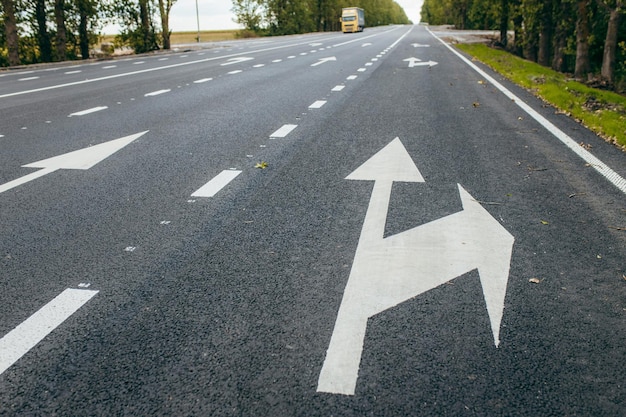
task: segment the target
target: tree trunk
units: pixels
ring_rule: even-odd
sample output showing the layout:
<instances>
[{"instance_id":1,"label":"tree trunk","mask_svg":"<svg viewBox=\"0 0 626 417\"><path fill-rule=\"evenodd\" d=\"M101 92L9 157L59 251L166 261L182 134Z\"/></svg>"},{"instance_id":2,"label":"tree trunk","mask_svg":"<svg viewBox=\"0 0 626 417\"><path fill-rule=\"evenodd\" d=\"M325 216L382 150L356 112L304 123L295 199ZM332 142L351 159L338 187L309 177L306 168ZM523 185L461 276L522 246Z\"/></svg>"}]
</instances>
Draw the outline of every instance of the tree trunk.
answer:
<instances>
[{"instance_id":1,"label":"tree trunk","mask_svg":"<svg viewBox=\"0 0 626 417\"><path fill-rule=\"evenodd\" d=\"M52 62L52 50L50 38L47 28L47 18L46 13L45 0L35 0L35 16L37 23L37 36L40 53L40 57L43 62Z\"/></svg>"},{"instance_id":2,"label":"tree trunk","mask_svg":"<svg viewBox=\"0 0 626 417\"><path fill-rule=\"evenodd\" d=\"M79 44L81 56L82 59L89 59L89 37L88 28L89 14L90 5L88 4L88 0L81 0L78 2L79 8Z\"/></svg>"},{"instance_id":3,"label":"tree trunk","mask_svg":"<svg viewBox=\"0 0 626 417\"><path fill-rule=\"evenodd\" d=\"M544 1L542 5L540 25L538 52L538 63L544 66L550 66L552 54L553 30L553 1Z\"/></svg>"},{"instance_id":4,"label":"tree trunk","mask_svg":"<svg viewBox=\"0 0 626 417\"><path fill-rule=\"evenodd\" d=\"M163 49L167 50L171 49L171 45L170 38L171 32L169 28L169 16L171 8L174 3L170 0L159 0L158 2L162 28Z\"/></svg>"},{"instance_id":5,"label":"tree trunk","mask_svg":"<svg viewBox=\"0 0 626 417\"><path fill-rule=\"evenodd\" d=\"M65 0L55 0L55 19L57 28L56 43L56 48L59 61L64 61L66 58L66 54L67 34L65 22Z\"/></svg>"},{"instance_id":6,"label":"tree trunk","mask_svg":"<svg viewBox=\"0 0 626 417\"><path fill-rule=\"evenodd\" d=\"M4 20L6 39L8 51L9 66L15 66L20 64L19 51L19 39L15 14L14 0L2 0L2 4L4 12Z\"/></svg>"},{"instance_id":7,"label":"tree trunk","mask_svg":"<svg viewBox=\"0 0 626 417\"><path fill-rule=\"evenodd\" d=\"M572 13L569 1L561 0L557 0L559 4L558 7L558 12L555 19L557 23L556 25L554 39L554 52L552 62L552 69L561 72L567 71L565 60L565 51L567 47L568 37L572 26L570 17Z\"/></svg>"},{"instance_id":8,"label":"tree trunk","mask_svg":"<svg viewBox=\"0 0 626 417\"><path fill-rule=\"evenodd\" d=\"M499 24L500 34L500 42L503 47L506 48L508 41L508 34L509 12L509 0L500 0L500 20Z\"/></svg>"},{"instance_id":9,"label":"tree trunk","mask_svg":"<svg viewBox=\"0 0 626 417\"><path fill-rule=\"evenodd\" d=\"M140 14L141 35L142 37L143 47L141 52L145 52L150 50L152 46L150 39L150 18L148 0L139 0Z\"/></svg>"},{"instance_id":10,"label":"tree trunk","mask_svg":"<svg viewBox=\"0 0 626 417\"><path fill-rule=\"evenodd\" d=\"M588 0L577 0L577 8L578 10L576 28L576 51L575 78L582 79L589 73L590 69L589 46L590 27L588 12Z\"/></svg>"},{"instance_id":11,"label":"tree trunk","mask_svg":"<svg viewBox=\"0 0 626 417\"><path fill-rule=\"evenodd\" d=\"M619 25L620 21L620 14L619 3L615 8L610 10L610 14L605 42L604 46L602 66L601 69L601 77L610 83L614 82L614 72L616 60L616 55Z\"/></svg>"}]
</instances>

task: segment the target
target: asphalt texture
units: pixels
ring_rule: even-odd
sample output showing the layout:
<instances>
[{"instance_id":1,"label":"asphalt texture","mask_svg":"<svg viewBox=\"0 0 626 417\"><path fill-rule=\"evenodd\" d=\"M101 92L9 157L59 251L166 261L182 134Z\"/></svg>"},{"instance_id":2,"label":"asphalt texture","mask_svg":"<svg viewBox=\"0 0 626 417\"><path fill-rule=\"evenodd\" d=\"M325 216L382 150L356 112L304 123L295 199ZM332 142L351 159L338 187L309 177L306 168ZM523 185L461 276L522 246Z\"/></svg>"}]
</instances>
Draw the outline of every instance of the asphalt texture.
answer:
<instances>
[{"instance_id":1,"label":"asphalt texture","mask_svg":"<svg viewBox=\"0 0 626 417\"><path fill-rule=\"evenodd\" d=\"M369 28L363 34L344 35L337 33L271 39L183 53L118 60L83 67L71 82L101 77L102 71L128 72L168 65L172 67L13 96L5 95L67 83L63 69L24 75L3 72L0 78L0 184L33 172L22 165L143 131L147 133L87 171L60 170L0 194L0 337L4 336L65 289L87 284L100 292L0 376L0 415L109 415L462 416L570 416L623 415L625 407L626 311L626 196L420 26ZM398 136L426 182L393 184L384 236L390 236L461 211L460 184L514 237L499 345L495 346L477 269L369 318L354 396L317 392L317 383L354 258L373 187L372 182L345 180L349 174ZM506 87L625 178L625 154L570 119L482 67ZM191 194L222 171L235 168L243 172L213 198L194 198ZM286 138L269 138L285 123L298 125ZM436 66L408 66L407 57L438 62ZM67 116L98 105L107 109L84 116ZM30 88L17 78L39 75ZM308 108L317 99L327 101L320 109ZM225 65L240 56L254 59ZM310 66L329 56L337 60ZM144 96L158 90L171 90L156 96Z\"/></svg>"}]
</instances>

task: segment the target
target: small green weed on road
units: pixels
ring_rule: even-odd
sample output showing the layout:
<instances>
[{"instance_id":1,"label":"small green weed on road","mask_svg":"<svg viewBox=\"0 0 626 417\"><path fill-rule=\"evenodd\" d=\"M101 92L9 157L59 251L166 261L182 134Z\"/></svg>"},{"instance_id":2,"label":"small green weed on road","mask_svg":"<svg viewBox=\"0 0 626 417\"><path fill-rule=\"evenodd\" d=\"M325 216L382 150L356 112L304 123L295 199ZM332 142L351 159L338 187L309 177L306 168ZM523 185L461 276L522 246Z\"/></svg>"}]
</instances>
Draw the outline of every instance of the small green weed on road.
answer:
<instances>
[{"instance_id":1,"label":"small green weed on road","mask_svg":"<svg viewBox=\"0 0 626 417\"><path fill-rule=\"evenodd\" d=\"M533 92L538 96L561 111L575 118L602 137L626 149L626 97L609 91L592 88L582 83L572 80L568 76L537 64L523 59L501 50L491 48L483 44L457 44L456 47L492 68L496 71L515 83Z\"/></svg>"}]
</instances>

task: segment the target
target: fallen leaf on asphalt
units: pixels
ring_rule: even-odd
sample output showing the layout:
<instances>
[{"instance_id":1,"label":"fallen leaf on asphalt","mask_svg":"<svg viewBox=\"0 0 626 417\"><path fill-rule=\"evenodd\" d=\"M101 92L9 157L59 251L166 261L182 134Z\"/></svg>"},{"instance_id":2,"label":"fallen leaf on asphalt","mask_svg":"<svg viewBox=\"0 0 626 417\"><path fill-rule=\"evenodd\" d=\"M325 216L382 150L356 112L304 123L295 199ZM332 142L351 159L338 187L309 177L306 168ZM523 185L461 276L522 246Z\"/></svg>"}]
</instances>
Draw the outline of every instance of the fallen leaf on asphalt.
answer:
<instances>
[{"instance_id":1,"label":"fallen leaf on asphalt","mask_svg":"<svg viewBox=\"0 0 626 417\"><path fill-rule=\"evenodd\" d=\"M473 107L479 107L480 105L480 103L478 102L474 102L472 103Z\"/></svg>"},{"instance_id":2,"label":"fallen leaf on asphalt","mask_svg":"<svg viewBox=\"0 0 626 417\"><path fill-rule=\"evenodd\" d=\"M255 168L264 169L268 167L268 163L264 161L260 162L255 165Z\"/></svg>"},{"instance_id":3,"label":"fallen leaf on asphalt","mask_svg":"<svg viewBox=\"0 0 626 417\"><path fill-rule=\"evenodd\" d=\"M536 278L532 278L528 280L530 281L528 282L538 284L542 281L540 279Z\"/></svg>"},{"instance_id":4,"label":"fallen leaf on asphalt","mask_svg":"<svg viewBox=\"0 0 626 417\"><path fill-rule=\"evenodd\" d=\"M546 225L550 224L549 223L548 221L542 220L541 219L541 224Z\"/></svg>"}]
</instances>

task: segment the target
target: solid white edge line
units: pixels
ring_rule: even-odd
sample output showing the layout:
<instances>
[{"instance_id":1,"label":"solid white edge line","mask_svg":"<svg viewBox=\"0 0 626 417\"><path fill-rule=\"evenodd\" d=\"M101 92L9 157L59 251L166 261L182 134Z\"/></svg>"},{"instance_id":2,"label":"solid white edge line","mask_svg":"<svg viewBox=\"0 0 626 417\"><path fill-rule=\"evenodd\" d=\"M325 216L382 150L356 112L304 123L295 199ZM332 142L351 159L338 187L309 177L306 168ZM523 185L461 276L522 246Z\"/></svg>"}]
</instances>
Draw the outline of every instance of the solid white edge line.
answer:
<instances>
[{"instance_id":1,"label":"solid white edge line","mask_svg":"<svg viewBox=\"0 0 626 417\"><path fill-rule=\"evenodd\" d=\"M582 147L574 140L545 118L505 87L441 39L434 34L429 28L425 28L429 33L469 66L483 77L505 95L513 101L523 110L557 138L567 147L586 162L622 192L626 195L626 180L600 160Z\"/></svg>"},{"instance_id":2,"label":"solid white edge line","mask_svg":"<svg viewBox=\"0 0 626 417\"><path fill-rule=\"evenodd\" d=\"M79 289L70 289L68 288L14 329L0 339L0 375L4 372L35 346L94 296L99 292L99 291Z\"/></svg>"},{"instance_id":3,"label":"solid white edge line","mask_svg":"<svg viewBox=\"0 0 626 417\"><path fill-rule=\"evenodd\" d=\"M214 196L240 174L243 172L239 170L224 170L219 174L191 195L193 197L204 197L208 198Z\"/></svg>"}]
</instances>

